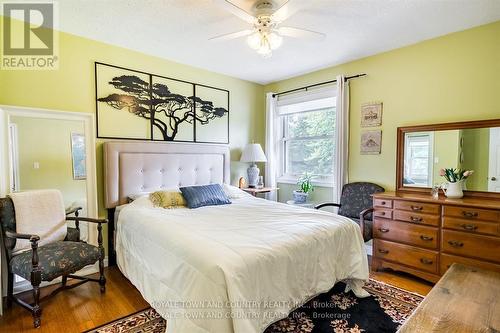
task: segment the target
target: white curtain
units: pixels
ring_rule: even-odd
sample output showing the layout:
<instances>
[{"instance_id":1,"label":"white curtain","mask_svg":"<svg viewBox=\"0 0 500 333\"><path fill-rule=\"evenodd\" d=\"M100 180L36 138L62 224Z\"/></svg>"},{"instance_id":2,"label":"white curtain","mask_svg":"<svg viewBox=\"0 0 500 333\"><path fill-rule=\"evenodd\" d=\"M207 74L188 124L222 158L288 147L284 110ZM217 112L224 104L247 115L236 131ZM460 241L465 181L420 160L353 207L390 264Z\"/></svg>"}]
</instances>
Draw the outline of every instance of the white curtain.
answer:
<instances>
[{"instance_id":1,"label":"white curtain","mask_svg":"<svg viewBox=\"0 0 500 333\"><path fill-rule=\"evenodd\" d=\"M278 119L276 107L276 102L277 98L272 97L274 93L266 93L266 132L265 153L267 158L267 162L265 166L265 183L266 187L277 187L278 160L277 162L278 154L278 144L277 140L278 126ZM277 195L276 191L271 191L268 195L268 199L275 201L277 200Z\"/></svg>"},{"instance_id":2,"label":"white curtain","mask_svg":"<svg viewBox=\"0 0 500 333\"><path fill-rule=\"evenodd\" d=\"M337 83L336 117L336 152L334 162L334 191L333 196L334 202L339 202L343 185L345 185L348 181L348 169L349 125L349 82L345 80L344 74L336 77Z\"/></svg>"}]
</instances>

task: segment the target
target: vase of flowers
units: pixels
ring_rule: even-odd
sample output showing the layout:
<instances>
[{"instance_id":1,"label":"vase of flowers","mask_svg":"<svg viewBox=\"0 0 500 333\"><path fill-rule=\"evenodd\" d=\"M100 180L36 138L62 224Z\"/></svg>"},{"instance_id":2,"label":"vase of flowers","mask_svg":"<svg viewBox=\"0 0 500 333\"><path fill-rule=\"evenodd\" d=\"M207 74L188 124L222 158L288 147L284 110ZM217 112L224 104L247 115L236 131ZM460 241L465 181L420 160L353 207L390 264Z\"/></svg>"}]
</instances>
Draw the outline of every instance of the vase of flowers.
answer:
<instances>
[{"instance_id":1,"label":"vase of flowers","mask_svg":"<svg viewBox=\"0 0 500 333\"><path fill-rule=\"evenodd\" d=\"M445 194L448 198L463 198L463 187L464 189L466 179L473 174L474 170L465 170L453 168L440 169L440 176L444 177L447 181L443 186L443 190Z\"/></svg>"},{"instance_id":2,"label":"vase of flowers","mask_svg":"<svg viewBox=\"0 0 500 333\"><path fill-rule=\"evenodd\" d=\"M306 203L309 193L313 191L314 189L314 185L313 187L312 180L313 176L312 175L308 173L304 173L298 180L297 184L299 185L299 189L293 191L293 195L294 203L299 204L301 204Z\"/></svg>"}]
</instances>

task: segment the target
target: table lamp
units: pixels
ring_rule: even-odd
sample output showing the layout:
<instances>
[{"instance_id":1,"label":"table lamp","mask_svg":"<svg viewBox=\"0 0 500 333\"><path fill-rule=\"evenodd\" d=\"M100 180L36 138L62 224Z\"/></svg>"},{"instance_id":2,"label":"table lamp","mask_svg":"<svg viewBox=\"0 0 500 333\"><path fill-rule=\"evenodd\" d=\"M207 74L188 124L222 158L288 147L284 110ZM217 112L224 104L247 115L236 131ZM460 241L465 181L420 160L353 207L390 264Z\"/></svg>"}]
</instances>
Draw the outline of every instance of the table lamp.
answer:
<instances>
[{"instance_id":1,"label":"table lamp","mask_svg":"<svg viewBox=\"0 0 500 333\"><path fill-rule=\"evenodd\" d=\"M240 161L243 162L248 162L252 163L247 170L248 178L248 187L253 188L257 186L260 171L255 162L268 162L260 144L251 143L247 145L244 149Z\"/></svg>"}]
</instances>

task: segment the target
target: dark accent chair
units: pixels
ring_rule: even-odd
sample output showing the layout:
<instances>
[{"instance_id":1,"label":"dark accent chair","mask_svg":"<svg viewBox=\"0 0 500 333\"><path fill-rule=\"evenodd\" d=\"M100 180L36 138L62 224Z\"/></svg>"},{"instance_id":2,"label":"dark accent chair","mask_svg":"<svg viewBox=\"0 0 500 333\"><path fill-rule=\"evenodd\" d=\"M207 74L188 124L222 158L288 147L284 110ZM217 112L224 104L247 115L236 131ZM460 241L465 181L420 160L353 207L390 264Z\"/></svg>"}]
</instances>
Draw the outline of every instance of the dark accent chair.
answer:
<instances>
[{"instance_id":1,"label":"dark accent chair","mask_svg":"<svg viewBox=\"0 0 500 333\"><path fill-rule=\"evenodd\" d=\"M62 241L53 242L42 246L38 246L39 236L35 235L16 233L16 226L14 205L10 197L0 198L0 224L7 261L8 272L7 307L11 306L15 302L32 313L34 328L40 327L42 310L39 304L64 289L70 289L90 281L99 283L101 292L105 292L106 280L104 274L104 253L102 231L102 224L107 223L107 219L98 219L79 217L79 207L66 212L66 221L75 221L75 228L68 227L66 238ZM14 296L13 293L14 273L31 282L34 301L30 304ZM88 244L80 239L79 222L86 222L97 223L98 237L98 247ZM50 294L40 299L40 285L42 281L50 281L58 277L62 277L62 284ZM99 269L100 275L99 279L78 276L72 274L88 265L94 264L99 260ZM31 249L16 254L12 254L17 239L25 239L30 241ZM68 286L66 282L69 277L80 281ZM75 215L70 217L71 213Z\"/></svg>"},{"instance_id":2,"label":"dark accent chair","mask_svg":"<svg viewBox=\"0 0 500 333\"><path fill-rule=\"evenodd\" d=\"M373 204L372 194L385 191L383 187L369 182L355 182L343 185L340 203L323 203L315 206L315 209L319 209L330 206L338 207L338 215L346 216L350 218L360 225L361 230L365 243L373 238L372 233L373 224L372 220Z\"/></svg>"}]
</instances>

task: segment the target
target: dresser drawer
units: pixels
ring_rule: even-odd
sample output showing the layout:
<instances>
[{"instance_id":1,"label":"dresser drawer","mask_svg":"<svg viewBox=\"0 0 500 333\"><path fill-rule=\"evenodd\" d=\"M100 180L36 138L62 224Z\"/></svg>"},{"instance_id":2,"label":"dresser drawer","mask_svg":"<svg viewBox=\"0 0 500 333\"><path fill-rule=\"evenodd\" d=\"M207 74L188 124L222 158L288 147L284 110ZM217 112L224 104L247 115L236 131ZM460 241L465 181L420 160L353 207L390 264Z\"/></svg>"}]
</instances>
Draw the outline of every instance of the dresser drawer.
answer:
<instances>
[{"instance_id":1,"label":"dresser drawer","mask_svg":"<svg viewBox=\"0 0 500 333\"><path fill-rule=\"evenodd\" d=\"M391 261L432 273L437 273L438 269L437 263L438 253L434 251L422 249L420 248L377 239L374 239L374 256L381 259Z\"/></svg>"},{"instance_id":2,"label":"dresser drawer","mask_svg":"<svg viewBox=\"0 0 500 333\"><path fill-rule=\"evenodd\" d=\"M392 219L393 215L393 213L391 209L375 208L373 215L375 217L379 217L388 219Z\"/></svg>"},{"instance_id":3,"label":"dresser drawer","mask_svg":"<svg viewBox=\"0 0 500 333\"><path fill-rule=\"evenodd\" d=\"M432 227L402 223L390 220L381 219L375 218L373 228L373 237L382 239L399 242L411 245L433 249L437 249L438 243L438 229Z\"/></svg>"},{"instance_id":4,"label":"dresser drawer","mask_svg":"<svg viewBox=\"0 0 500 333\"><path fill-rule=\"evenodd\" d=\"M394 206L394 208L401 210L410 211L419 213L430 214L436 214L436 215L440 214L440 205L436 204L423 203L419 202L405 201L395 201Z\"/></svg>"},{"instance_id":5,"label":"dresser drawer","mask_svg":"<svg viewBox=\"0 0 500 333\"><path fill-rule=\"evenodd\" d=\"M414 223L417 224L422 224L426 225L439 226L440 219L440 215L433 215L417 213L406 211L398 210L393 211L393 218L396 220Z\"/></svg>"},{"instance_id":6,"label":"dresser drawer","mask_svg":"<svg viewBox=\"0 0 500 333\"><path fill-rule=\"evenodd\" d=\"M494 222L472 221L468 219L464 219L449 217L443 217L443 228L458 230L466 232L484 234L496 236L500 236L500 224Z\"/></svg>"},{"instance_id":7,"label":"dresser drawer","mask_svg":"<svg viewBox=\"0 0 500 333\"><path fill-rule=\"evenodd\" d=\"M380 199L374 199L373 202L374 207L392 208L393 206L393 202L392 200Z\"/></svg>"},{"instance_id":8,"label":"dresser drawer","mask_svg":"<svg viewBox=\"0 0 500 333\"><path fill-rule=\"evenodd\" d=\"M455 217L464 218L472 220L498 221L500 220L500 215L499 211L486 209L479 209L468 207L448 206L444 206L444 216L448 216Z\"/></svg>"},{"instance_id":9,"label":"dresser drawer","mask_svg":"<svg viewBox=\"0 0 500 333\"><path fill-rule=\"evenodd\" d=\"M444 274L448 268L450 268L453 263L457 263L469 266L476 267L488 270L500 272L500 265L495 264L477 260L468 258L455 256L446 254L440 254L440 274Z\"/></svg>"},{"instance_id":10,"label":"dresser drawer","mask_svg":"<svg viewBox=\"0 0 500 333\"><path fill-rule=\"evenodd\" d=\"M443 230L442 235L442 242L441 247L442 251L451 254L461 255L500 263L500 238L488 236L476 235L469 233L447 230Z\"/></svg>"}]
</instances>

